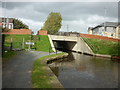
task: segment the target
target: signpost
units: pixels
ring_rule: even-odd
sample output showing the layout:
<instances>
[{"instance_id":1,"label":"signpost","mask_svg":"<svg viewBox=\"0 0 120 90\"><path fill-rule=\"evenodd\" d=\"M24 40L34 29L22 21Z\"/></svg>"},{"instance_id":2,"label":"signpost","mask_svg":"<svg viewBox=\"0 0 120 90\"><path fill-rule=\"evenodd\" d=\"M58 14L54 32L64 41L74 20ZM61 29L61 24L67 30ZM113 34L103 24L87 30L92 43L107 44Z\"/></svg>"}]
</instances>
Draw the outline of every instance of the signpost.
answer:
<instances>
[{"instance_id":1,"label":"signpost","mask_svg":"<svg viewBox=\"0 0 120 90\"><path fill-rule=\"evenodd\" d=\"M33 43L35 42L26 42L25 44L29 45L28 46L29 51L31 49L30 46L35 44Z\"/></svg>"}]
</instances>

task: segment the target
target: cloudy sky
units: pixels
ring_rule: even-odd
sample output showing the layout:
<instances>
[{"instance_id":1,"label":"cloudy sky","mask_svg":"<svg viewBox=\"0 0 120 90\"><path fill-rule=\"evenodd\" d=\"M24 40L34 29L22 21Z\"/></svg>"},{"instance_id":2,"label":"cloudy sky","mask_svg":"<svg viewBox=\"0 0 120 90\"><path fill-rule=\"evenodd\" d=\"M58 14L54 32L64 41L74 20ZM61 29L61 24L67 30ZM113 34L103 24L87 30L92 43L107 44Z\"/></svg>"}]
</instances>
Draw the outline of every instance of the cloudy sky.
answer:
<instances>
[{"instance_id":1,"label":"cloudy sky","mask_svg":"<svg viewBox=\"0 0 120 90\"><path fill-rule=\"evenodd\" d=\"M2 16L8 17L12 17L17 18L21 20L26 24L28 25L30 29L31 29L36 33L42 27L48 16L50 12L60 12L62 16L62 26L60 30L61 31L67 31L67 24L69 27L68 31L74 31L82 33L87 33L88 26L89 27L93 27L104 22L104 21L108 21L117 22L118 12L118 3L116 2L2 2L1 5L0 9L2 12L0 13L0 17L4 17ZM106 10L106 15L105 13Z\"/></svg>"}]
</instances>

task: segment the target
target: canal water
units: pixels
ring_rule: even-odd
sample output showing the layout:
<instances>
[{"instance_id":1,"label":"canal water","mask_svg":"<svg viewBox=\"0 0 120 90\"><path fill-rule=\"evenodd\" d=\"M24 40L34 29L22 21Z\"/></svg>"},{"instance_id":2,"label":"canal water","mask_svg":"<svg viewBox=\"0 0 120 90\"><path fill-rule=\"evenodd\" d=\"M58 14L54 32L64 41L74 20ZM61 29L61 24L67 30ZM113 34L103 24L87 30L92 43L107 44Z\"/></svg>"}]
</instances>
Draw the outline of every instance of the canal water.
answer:
<instances>
[{"instance_id":1,"label":"canal water","mask_svg":"<svg viewBox=\"0 0 120 90\"><path fill-rule=\"evenodd\" d=\"M118 65L119 63L111 61L110 59L97 57L85 55L77 53L71 52L68 58L62 59L58 61L58 60L49 64L48 64L51 69L58 78L61 83L62 84L64 88L117 88L118 86Z\"/></svg>"}]
</instances>

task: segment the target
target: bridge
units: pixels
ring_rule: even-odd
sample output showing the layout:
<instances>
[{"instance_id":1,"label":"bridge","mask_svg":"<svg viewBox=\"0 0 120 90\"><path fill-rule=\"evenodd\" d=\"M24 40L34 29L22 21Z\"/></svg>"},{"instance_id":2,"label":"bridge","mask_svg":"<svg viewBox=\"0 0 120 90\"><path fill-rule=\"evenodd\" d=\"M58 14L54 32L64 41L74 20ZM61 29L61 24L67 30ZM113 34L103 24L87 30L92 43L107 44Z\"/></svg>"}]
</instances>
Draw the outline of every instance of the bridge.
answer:
<instances>
[{"instance_id":1,"label":"bridge","mask_svg":"<svg viewBox=\"0 0 120 90\"><path fill-rule=\"evenodd\" d=\"M52 47L60 48L63 49L73 51L82 53L87 54L94 55L93 51L91 49L85 42L81 37L77 36L66 36L52 35L48 35L50 42ZM53 48L53 52L54 51L56 50Z\"/></svg>"}]
</instances>

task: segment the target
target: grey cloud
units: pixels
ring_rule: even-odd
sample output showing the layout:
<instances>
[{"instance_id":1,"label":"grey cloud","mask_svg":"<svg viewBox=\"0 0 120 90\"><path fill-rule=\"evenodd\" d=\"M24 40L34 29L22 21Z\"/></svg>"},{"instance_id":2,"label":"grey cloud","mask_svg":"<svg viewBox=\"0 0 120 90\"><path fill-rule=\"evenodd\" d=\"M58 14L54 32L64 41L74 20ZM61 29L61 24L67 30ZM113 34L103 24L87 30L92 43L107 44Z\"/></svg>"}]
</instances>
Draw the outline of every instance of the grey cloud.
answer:
<instances>
[{"instance_id":1,"label":"grey cloud","mask_svg":"<svg viewBox=\"0 0 120 90\"><path fill-rule=\"evenodd\" d=\"M70 23L74 21L78 22L79 24L79 19L80 20L84 21L87 25L87 23L89 24L91 23L85 22L88 19L88 16L90 19L90 16L98 15L99 16L103 16L104 18L104 8L108 9L107 10L107 14L106 16L112 19L115 18L117 18L118 14L118 3L116 2L6 2L6 7L7 8L3 7L5 9L8 16L9 17L13 17L27 19L32 20L34 22L42 22L44 23L46 19L50 12L60 12L62 16L64 22ZM95 23L101 22L103 21L99 21ZM3 3L3 5L4 7L5 3ZM81 25L80 29L82 27ZM84 25L83 28L85 28Z\"/></svg>"},{"instance_id":2,"label":"grey cloud","mask_svg":"<svg viewBox=\"0 0 120 90\"><path fill-rule=\"evenodd\" d=\"M31 5L30 4L29 2L23 2L25 3L21 2L2 2L2 8L9 9L11 10L17 8L23 8L27 6L27 5Z\"/></svg>"},{"instance_id":3,"label":"grey cloud","mask_svg":"<svg viewBox=\"0 0 120 90\"><path fill-rule=\"evenodd\" d=\"M6 5L6 9L11 10L11 11L15 9L19 9L17 10L25 12L22 15L23 18L29 18L29 19L33 18L35 20L37 20L38 16L43 17L47 15L51 12L60 12L62 15L64 20L75 20L75 19L77 20L81 18L85 19L88 15L92 15L97 14L101 16L104 16L104 10L105 6L107 10L107 15L110 17L114 17L116 18L118 14L117 15L118 10L117 6L117 2L100 2L102 3L98 2L36 2L38 3L32 2L7 2ZM29 12L30 10L33 17L32 18L30 14ZM46 19L41 17L42 21ZM19 13L17 12L19 15L17 16L21 15L20 11ZM4 2L3 5L5 4ZM32 8L29 8L30 7ZM37 15L34 15L35 14Z\"/></svg>"},{"instance_id":4,"label":"grey cloud","mask_svg":"<svg viewBox=\"0 0 120 90\"><path fill-rule=\"evenodd\" d=\"M35 7L35 10L44 12L44 13L48 12L46 13L53 11L57 11L62 13L63 15L69 17L67 16L71 16L71 20L73 15L73 19L75 19L75 17L83 15L93 14L97 14L103 16L104 16L104 10L105 6L107 10L107 15L110 17L117 17L118 8L117 7L117 3L113 2L109 3L109 2L100 3L96 2L98 3L91 2L83 3L82 2L78 3L79 2L75 3L77 2L73 3L74 2L70 3L72 2L67 3L69 2L65 2L61 3L46 3L48 4L44 3L40 3L37 5L41 6L41 8Z\"/></svg>"}]
</instances>

